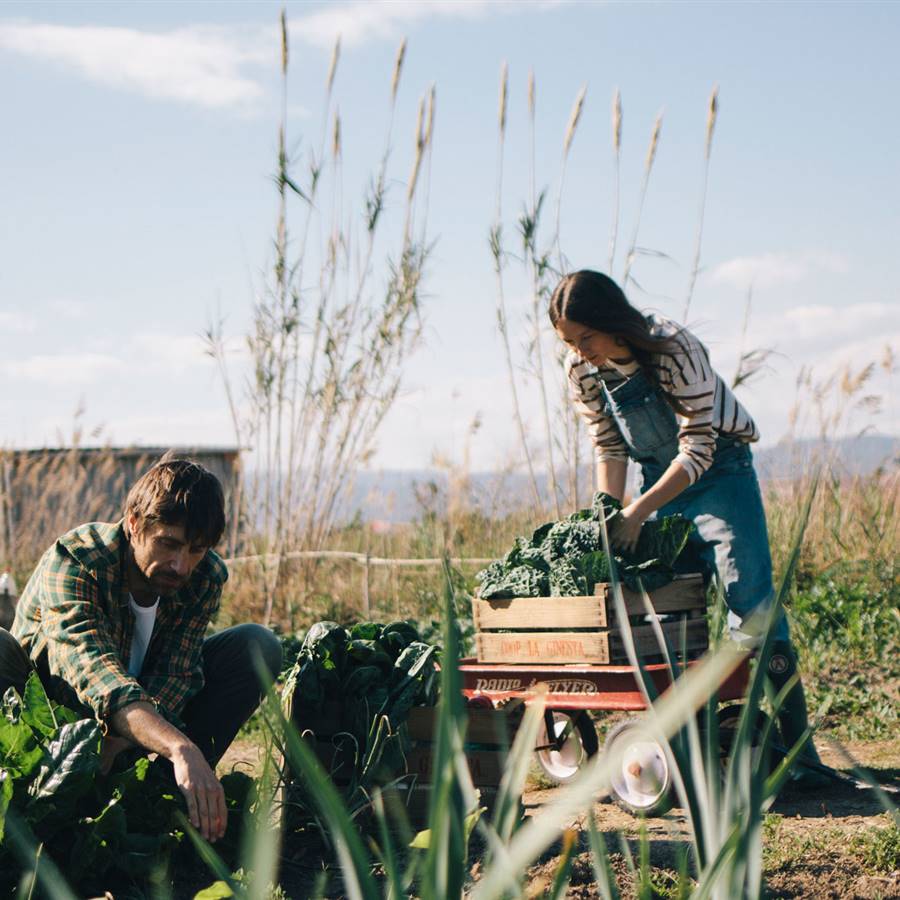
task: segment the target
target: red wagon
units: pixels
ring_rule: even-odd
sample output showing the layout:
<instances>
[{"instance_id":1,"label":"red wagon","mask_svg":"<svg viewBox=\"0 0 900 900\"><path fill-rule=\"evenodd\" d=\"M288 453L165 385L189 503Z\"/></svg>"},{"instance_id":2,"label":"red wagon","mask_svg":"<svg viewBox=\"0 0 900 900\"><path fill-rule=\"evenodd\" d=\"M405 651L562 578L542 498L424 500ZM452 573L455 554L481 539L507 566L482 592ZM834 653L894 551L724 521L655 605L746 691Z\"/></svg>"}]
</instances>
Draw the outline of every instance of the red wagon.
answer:
<instances>
[{"instance_id":1,"label":"red wagon","mask_svg":"<svg viewBox=\"0 0 900 900\"><path fill-rule=\"evenodd\" d=\"M535 751L539 764L549 778L559 784L573 779L585 761L599 751L597 732L589 712L615 711L638 712L647 709L633 666L626 665L554 664L508 664L479 662L472 657L460 662L464 696L471 701L481 697L495 707L517 700L532 702L542 690L545 704L544 727ZM614 774L611 785L612 798L628 811L648 815L659 814L668 808L671 784L668 760L661 747L648 734L639 717L616 724L606 736L604 751L621 741L626 743L621 772ZM720 686L718 694L720 702L739 700L744 696L749 679L749 668L746 659ZM671 684L671 673L666 665L657 663L644 666L660 694ZM741 707L733 705L720 711L720 722L734 719Z\"/></svg>"}]
</instances>

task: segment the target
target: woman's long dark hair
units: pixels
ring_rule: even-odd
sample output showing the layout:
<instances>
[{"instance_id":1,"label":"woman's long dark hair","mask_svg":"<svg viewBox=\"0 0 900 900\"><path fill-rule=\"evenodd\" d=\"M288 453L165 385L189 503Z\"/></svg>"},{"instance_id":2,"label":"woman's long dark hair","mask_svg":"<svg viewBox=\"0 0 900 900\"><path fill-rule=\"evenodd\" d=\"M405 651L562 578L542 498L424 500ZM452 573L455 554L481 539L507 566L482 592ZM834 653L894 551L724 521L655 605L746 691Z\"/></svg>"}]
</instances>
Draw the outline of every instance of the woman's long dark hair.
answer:
<instances>
[{"instance_id":1,"label":"woman's long dark hair","mask_svg":"<svg viewBox=\"0 0 900 900\"><path fill-rule=\"evenodd\" d=\"M630 304L621 288L608 276L592 270L580 270L563 277L552 294L548 312L553 328L562 319L572 321L626 342L639 366L652 383L659 385L659 377L653 355L673 356L685 353L685 347L677 340L677 336L660 337L652 334L646 317ZM666 391L661 391L665 400L677 413L687 414L686 408Z\"/></svg>"}]
</instances>

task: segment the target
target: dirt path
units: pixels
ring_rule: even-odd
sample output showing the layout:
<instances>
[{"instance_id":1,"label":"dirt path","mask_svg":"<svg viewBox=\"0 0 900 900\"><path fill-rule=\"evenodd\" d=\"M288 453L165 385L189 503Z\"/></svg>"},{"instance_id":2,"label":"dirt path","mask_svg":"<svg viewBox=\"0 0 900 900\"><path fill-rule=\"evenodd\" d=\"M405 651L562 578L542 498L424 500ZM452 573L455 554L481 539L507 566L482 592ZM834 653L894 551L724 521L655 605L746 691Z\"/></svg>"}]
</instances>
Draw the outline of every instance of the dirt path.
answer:
<instances>
[{"instance_id":1,"label":"dirt path","mask_svg":"<svg viewBox=\"0 0 900 900\"><path fill-rule=\"evenodd\" d=\"M900 898L900 868L885 868L884 859L897 858L896 839L885 838L890 820L873 790L838 783L809 795L785 790L770 810L764 827L764 860L769 896L815 900L857 898L869 900ZM679 855L689 839L689 828L683 810L675 807L663 817L647 820L651 865L677 873ZM845 744L845 748L859 764L871 770L879 781L900 787L900 740ZM593 810L598 829L610 836L612 849L617 839L611 832L618 832L627 837L634 850L640 830L640 822L610 802L598 802ZM570 898L596 897L589 853L583 851L575 860ZM532 870L529 896L539 897L551 884L556 862L551 858ZM544 804L552 800L558 789L529 790L525 795L526 814L536 814ZM848 764L840 754L823 743L818 746L824 763L847 772ZM616 857L616 868L627 897L628 886L624 861ZM569 824L583 830L586 818L583 814ZM895 795L890 795L896 804L900 799Z\"/></svg>"},{"instance_id":2,"label":"dirt path","mask_svg":"<svg viewBox=\"0 0 900 900\"><path fill-rule=\"evenodd\" d=\"M887 900L900 897L900 870L884 862L897 859L896 837L891 843L888 817L873 790L838 783L809 795L786 790L770 810L764 826L764 860L769 896L776 898L802 898L812 900ZM677 873L679 856L690 839L684 811L675 807L663 817L647 820L652 866ZM900 786L900 739L891 741L846 743L845 749L861 765L871 770L880 782ZM616 832L625 836L634 851L640 831L639 821L610 802L597 802L592 810L599 829L607 835L612 849L617 843ZM219 773L235 768L255 775L260 764L260 746L251 740L235 742L220 764ZM575 860L569 898L596 897L593 871L585 840ZM553 847L530 872L529 897L542 896L552 883L558 849ZM523 797L527 815L534 815L557 794L558 788L529 789ZM850 768L844 758L822 741L818 745L823 762L845 772ZM623 856L612 857L624 897L628 897L631 886ZM583 832L586 818L581 814L569 824ZM900 797L890 795L899 806Z\"/></svg>"}]
</instances>

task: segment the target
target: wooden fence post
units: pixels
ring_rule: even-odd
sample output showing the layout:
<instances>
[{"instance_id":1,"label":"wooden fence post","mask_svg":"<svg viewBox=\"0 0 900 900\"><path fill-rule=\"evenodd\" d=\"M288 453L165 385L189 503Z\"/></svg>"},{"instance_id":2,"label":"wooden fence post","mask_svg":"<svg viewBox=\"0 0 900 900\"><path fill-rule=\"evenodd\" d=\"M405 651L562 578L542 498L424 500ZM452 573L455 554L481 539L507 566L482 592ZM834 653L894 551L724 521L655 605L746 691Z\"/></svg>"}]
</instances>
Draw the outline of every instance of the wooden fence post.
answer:
<instances>
[{"instance_id":1,"label":"wooden fence post","mask_svg":"<svg viewBox=\"0 0 900 900\"><path fill-rule=\"evenodd\" d=\"M370 620L370 555L368 549L365 555L364 566L363 591L363 613L366 620Z\"/></svg>"}]
</instances>

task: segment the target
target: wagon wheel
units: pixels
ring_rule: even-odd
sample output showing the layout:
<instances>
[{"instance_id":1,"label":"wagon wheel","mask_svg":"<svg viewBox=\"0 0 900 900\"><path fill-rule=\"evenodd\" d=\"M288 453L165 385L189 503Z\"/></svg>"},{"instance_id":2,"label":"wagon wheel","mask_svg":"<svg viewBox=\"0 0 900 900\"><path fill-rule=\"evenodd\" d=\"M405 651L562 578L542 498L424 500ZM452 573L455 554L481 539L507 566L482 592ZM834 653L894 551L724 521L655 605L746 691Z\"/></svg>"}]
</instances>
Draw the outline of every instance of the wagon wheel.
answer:
<instances>
[{"instance_id":1,"label":"wagon wheel","mask_svg":"<svg viewBox=\"0 0 900 900\"><path fill-rule=\"evenodd\" d=\"M723 777L739 726L740 718L744 708L744 703L735 703L718 710L716 715L718 727L718 739ZM775 732L770 727L770 717L760 709L750 731L751 739L751 746L755 749L760 747L767 728L769 736L768 741L770 745ZM765 749L769 754L768 767L770 774L780 761L781 755L777 753L773 747L769 746Z\"/></svg>"},{"instance_id":2,"label":"wagon wheel","mask_svg":"<svg viewBox=\"0 0 900 900\"><path fill-rule=\"evenodd\" d=\"M538 734L536 756L541 769L547 778L557 784L567 783L575 777L589 758L597 753L599 745L597 735L592 721L586 712L582 711L572 713L553 710L545 710L543 724Z\"/></svg>"},{"instance_id":3,"label":"wagon wheel","mask_svg":"<svg viewBox=\"0 0 900 900\"><path fill-rule=\"evenodd\" d=\"M608 753L614 750L622 753L621 762L611 777L610 792L613 801L620 807L633 815L660 816L669 810L673 804L671 771L669 761L661 744L655 739L645 723L639 719L628 719L611 729L605 741L604 752Z\"/></svg>"}]
</instances>

